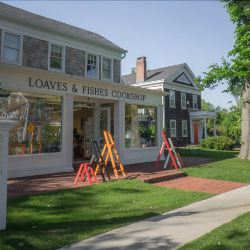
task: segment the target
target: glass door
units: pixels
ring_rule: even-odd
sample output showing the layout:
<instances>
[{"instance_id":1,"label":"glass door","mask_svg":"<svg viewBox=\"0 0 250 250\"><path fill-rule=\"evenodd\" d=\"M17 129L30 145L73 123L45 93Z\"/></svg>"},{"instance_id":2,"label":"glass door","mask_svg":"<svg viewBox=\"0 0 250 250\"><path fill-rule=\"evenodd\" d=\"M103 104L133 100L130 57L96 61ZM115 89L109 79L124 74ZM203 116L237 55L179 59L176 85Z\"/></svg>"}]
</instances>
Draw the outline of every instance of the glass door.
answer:
<instances>
[{"instance_id":1,"label":"glass door","mask_svg":"<svg viewBox=\"0 0 250 250\"><path fill-rule=\"evenodd\" d=\"M99 130L100 134L100 147L103 147L104 143L104 140L103 131L106 130L110 131L111 127L111 108L109 107L103 107L101 108L100 109L100 132Z\"/></svg>"}]
</instances>

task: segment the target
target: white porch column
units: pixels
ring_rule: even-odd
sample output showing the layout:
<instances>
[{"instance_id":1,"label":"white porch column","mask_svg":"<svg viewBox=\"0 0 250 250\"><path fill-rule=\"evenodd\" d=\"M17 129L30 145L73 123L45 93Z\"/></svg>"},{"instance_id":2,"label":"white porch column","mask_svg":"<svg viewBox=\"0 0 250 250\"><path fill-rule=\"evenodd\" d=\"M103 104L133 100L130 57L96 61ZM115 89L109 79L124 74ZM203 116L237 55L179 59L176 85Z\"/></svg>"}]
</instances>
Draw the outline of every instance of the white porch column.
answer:
<instances>
[{"instance_id":1,"label":"white porch column","mask_svg":"<svg viewBox=\"0 0 250 250\"><path fill-rule=\"evenodd\" d=\"M156 134L157 138L156 137L157 141L157 146L160 147L161 147L163 140L161 134L162 131L164 127L165 122L164 121L164 117L163 113L165 113L164 107L163 105L159 105L157 108L157 136Z\"/></svg>"},{"instance_id":2,"label":"white porch column","mask_svg":"<svg viewBox=\"0 0 250 250\"><path fill-rule=\"evenodd\" d=\"M95 104L94 113L94 135L95 139L98 143L99 145L100 141L100 103L96 102Z\"/></svg>"},{"instance_id":3,"label":"white porch column","mask_svg":"<svg viewBox=\"0 0 250 250\"><path fill-rule=\"evenodd\" d=\"M114 136L116 147L117 149L122 162L124 162L125 140L125 102L123 101L115 101L114 104Z\"/></svg>"},{"instance_id":4,"label":"white porch column","mask_svg":"<svg viewBox=\"0 0 250 250\"><path fill-rule=\"evenodd\" d=\"M0 118L0 230L2 230L6 229L6 225L7 205L7 184L8 164L8 148L9 134L9 130L14 126L16 122L7 120L4 120Z\"/></svg>"},{"instance_id":5,"label":"white porch column","mask_svg":"<svg viewBox=\"0 0 250 250\"><path fill-rule=\"evenodd\" d=\"M204 120L204 135L206 139L207 137L207 130L206 117Z\"/></svg>"},{"instance_id":6,"label":"white porch column","mask_svg":"<svg viewBox=\"0 0 250 250\"><path fill-rule=\"evenodd\" d=\"M213 122L213 127L214 137L216 137L216 119L214 119Z\"/></svg>"},{"instance_id":7,"label":"white porch column","mask_svg":"<svg viewBox=\"0 0 250 250\"><path fill-rule=\"evenodd\" d=\"M71 169L73 168L73 102L74 102L72 94L66 94L63 99L63 108L62 129L63 133L62 140L62 146L64 154L65 159L64 157L65 166L66 168Z\"/></svg>"}]
</instances>

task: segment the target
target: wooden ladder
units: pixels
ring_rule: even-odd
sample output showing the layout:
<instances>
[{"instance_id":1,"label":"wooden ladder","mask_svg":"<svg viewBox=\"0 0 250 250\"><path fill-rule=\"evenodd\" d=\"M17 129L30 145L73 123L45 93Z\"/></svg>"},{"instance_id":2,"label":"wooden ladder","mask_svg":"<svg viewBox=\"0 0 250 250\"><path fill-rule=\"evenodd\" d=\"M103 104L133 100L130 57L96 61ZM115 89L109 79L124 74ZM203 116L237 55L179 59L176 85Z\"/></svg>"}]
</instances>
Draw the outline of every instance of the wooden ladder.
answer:
<instances>
[{"instance_id":1,"label":"wooden ladder","mask_svg":"<svg viewBox=\"0 0 250 250\"><path fill-rule=\"evenodd\" d=\"M106 160L104 160L104 165L103 172L105 172L105 166L106 168L110 159L111 163L116 179L119 179L119 174L121 172L125 178L126 176L126 172L125 174L124 168L118 153L116 148L114 140L112 134L108 131L104 130L104 136L105 142L101 155L101 157ZM96 167L95 172L96 175L100 167L101 167L99 163Z\"/></svg>"}]
</instances>

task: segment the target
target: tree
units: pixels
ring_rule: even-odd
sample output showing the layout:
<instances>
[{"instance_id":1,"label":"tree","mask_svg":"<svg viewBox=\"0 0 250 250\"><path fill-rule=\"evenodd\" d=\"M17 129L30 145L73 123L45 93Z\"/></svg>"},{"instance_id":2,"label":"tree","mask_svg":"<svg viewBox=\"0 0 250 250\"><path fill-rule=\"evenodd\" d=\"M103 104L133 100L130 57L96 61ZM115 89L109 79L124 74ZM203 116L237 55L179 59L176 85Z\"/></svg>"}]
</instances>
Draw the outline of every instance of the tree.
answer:
<instances>
[{"instance_id":1,"label":"tree","mask_svg":"<svg viewBox=\"0 0 250 250\"><path fill-rule=\"evenodd\" d=\"M241 128L241 149L239 157L245 160L250 160L250 1L226 0L222 0L232 21L235 25L235 41L233 49L228 54L227 59L223 58L221 64L212 64L209 68L208 72L204 73L204 77L198 77L197 80L201 87L205 88L206 87L213 88L220 84L227 82L228 86L226 91L241 99L242 105Z\"/></svg>"}]
</instances>

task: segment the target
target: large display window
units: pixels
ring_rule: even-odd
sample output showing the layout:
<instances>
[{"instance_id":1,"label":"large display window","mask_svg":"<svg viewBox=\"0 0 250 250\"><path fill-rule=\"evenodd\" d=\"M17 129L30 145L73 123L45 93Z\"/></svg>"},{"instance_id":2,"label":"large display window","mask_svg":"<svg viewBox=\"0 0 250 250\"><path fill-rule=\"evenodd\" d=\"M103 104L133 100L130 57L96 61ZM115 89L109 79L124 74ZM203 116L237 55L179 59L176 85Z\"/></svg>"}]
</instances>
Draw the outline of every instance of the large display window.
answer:
<instances>
[{"instance_id":1,"label":"large display window","mask_svg":"<svg viewBox=\"0 0 250 250\"><path fill-rule=\"evenodd\" d=\"M156 107L131 104L125 104L125 148L133 148L152 147L157 146L157 109Z\"/></svg>"},{"instance_id":2,"label":"large display window","mask_svg":"<svg viewBox=\"0 0 250 250\"><path fill-rule=\"evenodd\" d=\"M45 153L61 152L62 138L62 98L57 96L42 95L23 92L10 92L9 97L0 99L0 116L17 121L16 126L10 130L9 143L9 155L21 155Z\"/></svg>"}]
</instances>

